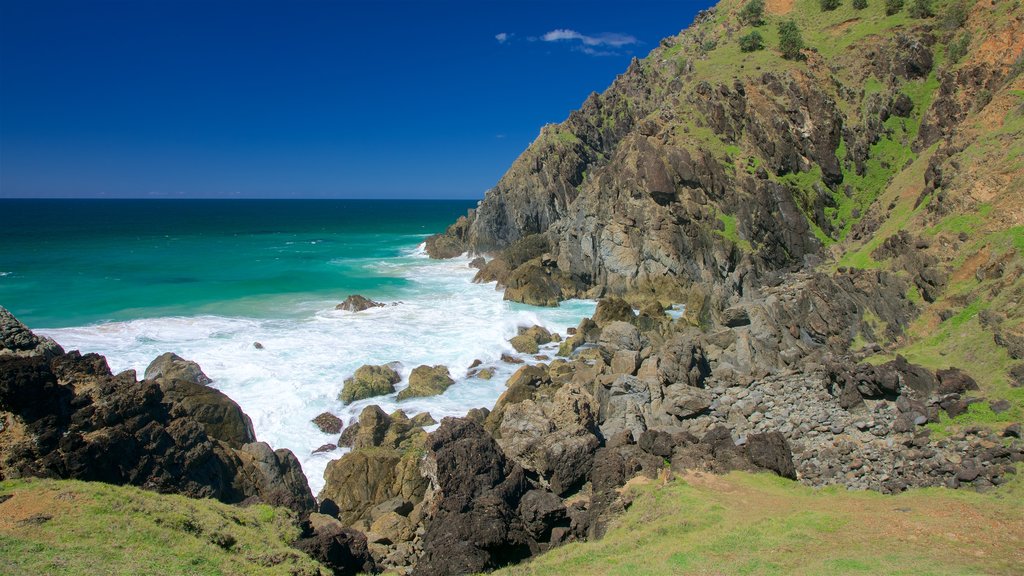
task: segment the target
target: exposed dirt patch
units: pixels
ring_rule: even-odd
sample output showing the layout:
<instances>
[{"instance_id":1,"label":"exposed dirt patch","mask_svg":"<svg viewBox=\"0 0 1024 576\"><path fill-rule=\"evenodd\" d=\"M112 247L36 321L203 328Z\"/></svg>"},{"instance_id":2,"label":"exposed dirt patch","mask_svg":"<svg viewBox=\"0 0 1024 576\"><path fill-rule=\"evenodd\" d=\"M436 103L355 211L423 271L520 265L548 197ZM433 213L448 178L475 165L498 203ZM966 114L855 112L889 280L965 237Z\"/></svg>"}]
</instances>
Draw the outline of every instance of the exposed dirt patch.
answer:
<instances>
[{"instance_id":1,"label":"exposed dirt patch","mask_svg":"<svg viewBox=\"0 0 1024 576\"><path fill-rule=\"evenodd\" d=\"M829 32L833 35L837 36L842 34L853 25L861 20L860 18L852 18L829 27Z\"/></svg>"},{"instance_id":2,"label":"exposed dirt patch","mask_svg":"<svg viewBox=\"0 0 1024 576\"><path fill-rule=\"evenodd\" d=\"M788 14L793 8L796 0L766 0L766 9L768 13L780 15Z\"/></svg>"},{"instance_id":3,"label":"exposed dirt patch","mask_svg":"<svg viewBox=\"0 0 1024 576\"><path fill-rule=\"evenodd\" d=\"M0 502L0 533L11 533L23 530L46 523L52 519L66 513L72 506L70 500L63 496L61 491L16 491L11 494L5 494L12 497Z\"/></svg>"}]
</instances>

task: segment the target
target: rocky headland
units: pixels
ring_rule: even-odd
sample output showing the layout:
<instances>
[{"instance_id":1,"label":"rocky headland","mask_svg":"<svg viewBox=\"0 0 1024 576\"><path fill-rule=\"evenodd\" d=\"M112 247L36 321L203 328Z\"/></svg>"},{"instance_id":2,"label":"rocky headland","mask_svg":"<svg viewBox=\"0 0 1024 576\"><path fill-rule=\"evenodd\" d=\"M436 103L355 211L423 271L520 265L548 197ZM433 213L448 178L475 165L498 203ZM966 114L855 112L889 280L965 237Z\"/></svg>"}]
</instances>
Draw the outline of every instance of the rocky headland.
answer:
<instances>
[{"instance_id":1,"label":"rocky headland","mask_svg":"<svg viewBox=\"0 0 1024 576\"><path fill-rule=\"evenodd\" d=\"M757 22L747 17L744 3L727 0L631 65L603 94L593 94L562 124L547 126L479 205L425 245L435 259L471 254L478 282L495 282L507 299L547 307L576 296L598 299L596 313L563 336L524 325L510 345L534 358L515 371L494 407L467 407L467 416L441 420L368 406L353 423L323 413L315 422L349 451L328 465L323 491L314 499L294 455L257 441L250 420L190 362L169 354L156 359L141 382L133 372L112 375L102 356L64 351L0 310L0 479L33 476L101 481L239 504L259 502L288 507L303 530L294 546L338 574L383 570L424 575L477 573L516 563L572 541L600 539L633 501L627 482L697 473L768 472L815 487L834 485L891 494L922 486L991 491L1013 479L1024 456L1020 422L1024 415L1024 220L1024 169L1019 162L1024 132L1024 8L1009 2L947 4L929 14L820 12L817 4L772 2ZM806 46L788 58L771 48L741 52L739 37L792 19L803 29ZM346 403L393 393L400 378L391 366L363 366L345 382L339 400ZM416 367L399 399L443 393L453 381L447 366ZM382 304L354 296L338 307L353 313ZM539 359L540 347L558 345L557 355Z\"/></svg>"}]
</instances>

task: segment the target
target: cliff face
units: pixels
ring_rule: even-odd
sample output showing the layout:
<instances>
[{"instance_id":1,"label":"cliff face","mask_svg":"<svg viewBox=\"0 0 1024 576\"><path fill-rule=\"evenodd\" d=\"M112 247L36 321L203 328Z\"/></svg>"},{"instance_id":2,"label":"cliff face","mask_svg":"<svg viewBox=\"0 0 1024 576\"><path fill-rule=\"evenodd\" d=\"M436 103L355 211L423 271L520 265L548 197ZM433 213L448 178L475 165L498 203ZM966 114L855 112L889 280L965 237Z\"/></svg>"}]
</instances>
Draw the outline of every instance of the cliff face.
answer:
<instances>
[{"instance_id":1,"label":"cliff face","mask_svg":"<svg viewBox=\"0 0 1024 576\"><path fill-rule=\"evenodd\" d=\"M508 298L542 304L577 295L625 295L634 300L681 301L694 283L708 287L722 303L738 298L776 273L841 259L861 248L894 213L879 201L892 186L914 178L925 213L976 214L978 198L952 206L943 202L952 192L936 193L938 185L913 169L938 149L943 161L1015 186L989 189L995 200L1020 210L1020 167L1009 162L1013 149L1005 150L1001 169L962 150L988 135L971 127L974 122L1017 126L1024 10L1009 2L935 3L935 17L886 16L881 2L859 11L847 6L823 13L816 2L783 3L757 29L765 38L766 50L742 53L737 39L755 28L739 22L740 1L725 0L676 37L667 38L643 60L634 60L603 94L593 94L564 123L546 126L475 210L428 246L441 242L448 250L431 250L438 257L469 251L497 255L532 235L542 234L545 249L487 276L513 288ZM800 60L785 60L775 49L779 21L796 20L807 45ZM942 222L917 212L900 226L920 234ZM1015 224L1007 219L992 229L1006 230ZM537 291L520 286L547 282ZM963 19L953 14L954 4L962 7ZM546 252L545 262L532 261Z\"/></svg>"}]
</instances>

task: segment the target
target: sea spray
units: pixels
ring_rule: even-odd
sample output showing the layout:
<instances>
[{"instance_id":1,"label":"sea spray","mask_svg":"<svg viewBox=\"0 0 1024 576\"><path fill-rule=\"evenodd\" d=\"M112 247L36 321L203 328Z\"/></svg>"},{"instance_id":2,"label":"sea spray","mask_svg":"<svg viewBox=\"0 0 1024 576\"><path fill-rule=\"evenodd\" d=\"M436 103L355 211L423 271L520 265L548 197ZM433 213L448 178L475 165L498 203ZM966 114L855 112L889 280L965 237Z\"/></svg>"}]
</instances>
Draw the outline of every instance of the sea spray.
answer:
<instances>
[{"instance_id":1,"label":"sea spray","mask_svg":"<svg viewBox=\"0 0 1024 576\"><path fill-rule=\"evenodd\" d=\"M520 326L539 324L560 333L594 311L593 301L570 301L557 308L535 308L504 301L493 284L472 284L474 272L465 257L444 261L428 260L419 246L394 257L360 263L383 274L408 280L386 306L355 313L333 309L347 294L338 294L336 299L283 302L277 318L207 315L147 318L41 331L69 348L104 354L114 372L134 368L140 375L152 359L168 350L198 362L214 381L213 385L233 398L253 420L257 436L274 447L292 449L301 462L314 492L320 491L327 462L341 456L343 450L313 454L317 446L338 441L337 435L323 435L310 421L322 411L333 412L349 426L365 406L378 403L386 412L401 408L411 416L426 411L436 418L464 415L471 408L492 406L505 387L505 381L517 367L500 361L501 353L516 354L507 342ZM405 388L410 371L420 364L447 365L456 383L440 396L397 401L394 394L343 405L338 399L344 380L363 364L381 364L399 361L403 378L397 389ZM491 381L465 377L471 363L478 359L496 371ZM554 344L541 352L553 356ZM379 296L371 292L363 295L377 300Z\"/></svg>"}]
</instances>

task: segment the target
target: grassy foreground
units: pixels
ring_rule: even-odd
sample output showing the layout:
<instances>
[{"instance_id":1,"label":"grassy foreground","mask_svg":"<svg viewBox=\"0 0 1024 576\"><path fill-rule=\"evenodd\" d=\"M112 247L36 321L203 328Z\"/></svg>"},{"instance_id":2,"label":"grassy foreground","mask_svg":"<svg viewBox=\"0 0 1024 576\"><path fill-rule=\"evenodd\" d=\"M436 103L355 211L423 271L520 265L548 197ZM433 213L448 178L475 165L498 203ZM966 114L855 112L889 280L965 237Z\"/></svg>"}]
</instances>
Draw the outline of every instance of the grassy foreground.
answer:
<instances>
[{"instance_id":1,"label":"grassy foreground","mask_svg":"<svg viewBox=\"0 0 1024 576\"><path fill-rule=\"evenodd\" d=\"M727 476L704 475L675 479L662 486L649 482L632 485L634 503L601 541L566 545L539 557L530 563L505 569L499 575L626 575L649 574L721 575L807 575L834 574L893 575L1016 575L1024 573L1024 482L1020 478L990 494L940 489L918 489L896 496L834 488L817 490L775 476L734 473Z\"/></svg>"},{"instance_id":2,"label":"grassy foreground","mask_svg":"<svg viewBox=\"0 0 1024 576\"><path fill-rule=\"evenodd\" d=\"M161 495L131 487L120 487L99 483L32 479L0 482L0 500L11 497L0 503L0 574L6 576L39 575L219 575L319 574L319 564L287 545L299 532L291 525L289 510L260 505L244 508L226 505L212 500L196 500L174 495Z\"/></svg>"}]
</instances>

